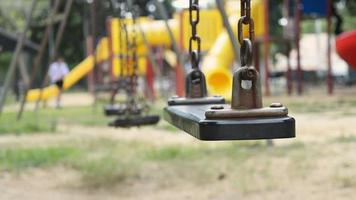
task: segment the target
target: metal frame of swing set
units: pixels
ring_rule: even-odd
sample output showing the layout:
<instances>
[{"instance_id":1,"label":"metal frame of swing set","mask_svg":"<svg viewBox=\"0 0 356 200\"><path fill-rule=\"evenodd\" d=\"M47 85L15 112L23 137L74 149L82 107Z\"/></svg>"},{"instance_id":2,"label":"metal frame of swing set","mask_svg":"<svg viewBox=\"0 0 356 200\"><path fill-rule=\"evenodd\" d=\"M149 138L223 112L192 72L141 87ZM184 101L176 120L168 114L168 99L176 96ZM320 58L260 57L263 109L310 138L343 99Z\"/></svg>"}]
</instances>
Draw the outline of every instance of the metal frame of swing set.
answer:
<instances>
[{"instance_id":1,"label":"metal frame of swing set","mask_svg":"<svg viewBox=\"0 0 356 200\"><path fill-rule=\"evenodd\" d=\"M48 18L48 22L44 31L44 35L39 46L38 52L33 62L33 67L29 79L26 83L24 94L21 100L20 108L17 114L17 120L20 120L25 109L27 93L33 84L37 72L40 67L45 51L45 49L49 41L49 35L53 25L59 22L59 29L56 35L54 47L52 52L50 56L50 60L53 61L57 53L59 46L61 42L64 31L67 24L67 20L74 0L69 0L65 2L64 6L63 16L59 21L55 21L55 17L60 13L58 11L61 4L61 0L55 0L53 4L50 9L51 10L50 15ZM4 90L0 96L0 114L1 116L3 106L10 86L11 80L13 78L17 63L19 62L20 54L23 48L26 34L30 27L30 24L32 19L32 15L37 5L38 0L33 0L31 4L27 18L25 23L25 27L18 39L17 45L8 70L4 86ZM41 86L40 91L40 97L42 94L42 90L47 81L48 80L44 79ZM41 98L36 101L36 106L35 111L37 111L39 107L39 103Z\"/></svg>"}]
</instances>

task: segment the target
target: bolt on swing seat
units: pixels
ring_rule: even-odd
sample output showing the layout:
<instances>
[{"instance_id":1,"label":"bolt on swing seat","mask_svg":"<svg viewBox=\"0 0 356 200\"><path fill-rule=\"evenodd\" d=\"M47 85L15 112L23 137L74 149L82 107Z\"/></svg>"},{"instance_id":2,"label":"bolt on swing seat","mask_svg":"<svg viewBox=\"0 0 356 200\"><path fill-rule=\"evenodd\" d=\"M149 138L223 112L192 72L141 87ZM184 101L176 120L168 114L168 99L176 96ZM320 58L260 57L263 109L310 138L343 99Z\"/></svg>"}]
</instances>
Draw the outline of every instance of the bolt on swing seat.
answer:
<instances>
[{"instance_id":1,"label":"bolt on swing seat","mask_svg":"<svg viewBox=\"0 0 356 200\"><path fill-rule=\"evenodd\" d=\"M174 96L170 98L167 102L169 106L186 105L195 105L216 104L223 104L225 103L225 99L221 96L213 96L211 97L207 96L206 82L205 77L201 70L197 69L193 69L187 74L186 79L186 97L182 97Z\"/></svg>"}]
</instances>

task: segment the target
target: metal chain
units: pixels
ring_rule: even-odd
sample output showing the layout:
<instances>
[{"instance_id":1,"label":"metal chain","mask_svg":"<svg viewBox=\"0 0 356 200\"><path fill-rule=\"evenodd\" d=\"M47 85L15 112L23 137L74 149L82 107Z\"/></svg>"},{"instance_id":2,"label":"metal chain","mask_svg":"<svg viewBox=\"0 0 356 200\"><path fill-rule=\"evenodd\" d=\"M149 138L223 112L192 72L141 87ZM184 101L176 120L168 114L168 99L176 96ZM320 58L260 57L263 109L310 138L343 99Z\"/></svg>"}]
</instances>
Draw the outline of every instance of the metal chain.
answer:
<instances>
[{"instance_id":1,"label":"metal chain","mask_svg":"<svg viewBox=\"0 0 356 200\"><path fill-rule=\"evenodd\" d=\"M238 26L238 37L240 44L242 44L243 38L243 25L248 25L249 27L249 33L248 37L252 42L254 39L254 21L251 16L251 0L241 0L241 18L239 19Z\"/></svg>"},{"instance_id":2,"label":"metal chain","mask_svg":"<svg viewBox=\"0 0 356 200\"><path fill-rule=\"evenodd\" d=\"M135 10L134 6L130 9L132 9L131 16L132 14L132 44L131 48L132 52L132 64L133 70L132 68L131 83L131 92L134 94L136 92L136 88L138 83L138 75L137 77L138 64L137 45L137 32L136 28L137 22Z\"/></svg>"},{"instance_id":3,"label":"metal chain","mask_svg":"<svg viewBox=\"0 0 356 200\"><path fill-rule=\"evenodd\" d=\"M127 94L130 92L130 88L129 79L128 75L127 75L129 71L130 62L129 53L130 47L129 34L128 34L126 13L125 12L125 16L123 20L123 28L125 39L125 43L126 43L125 47L126 47L124 52L123 50L123 58L125 58L125 65L122 66L126 68L125 69L126 75L125 72L123 78L125 79L124 84L125 82L125 90Z\"/></svg>"},{"instance_id":4,"label":"metal chain","mask_svg":"<svg viewBox=\"0 0 356 200\"><path fill-rule=\"evenodd\" d=\"M238 39L241 46L241 66L248 66L252 64L252 60L253 56L252 53L253 49L254 33L254 21L251 16L251 0L241 0L241 16L238 22ZM244 25L249 27L248 28L248 37L244 38L244 33L243 35L244 29Z\"/></svg>"},{"instance_id":5,"label":"metal chain","mask_svg":"<svg viewBox=\"0 0 356 200\"><path fill-rule=\"evenodd\" d=\"M134 4L131 4L134 2L127 1L128 11L130 15L132 21L131 26L131 34L132 36L130 42L130 46L127 46L127 51L128 63L127 67L128 79L127 98L128 96L127 102L127 106L129 111L129 115L132 113L137 113L139 109L136 97L137 98L138 77L137 73L138 67L137 43L137 38L138 34L137 27L137 23L136 10ZM129 40L129 37L127 37L127 40Z\"/></svg>"},{"instance_id":6,"label":"metal chain","mask_svg":"<svg viewBox=\"0 0 356 200\"><path fill-rule=\"evenodd\" d=\"M195 69L199 68L200 57L201 45L201 39L197 34L197 26L200 20L199 0L190 0L189 3L189 10L190 22L192 33L189 42L189 52L191 59L192 68ZM192 48L196 47L196 49Z\"/></svg>"},{"instance_id":7,"label":"metal chain","mask_svg":"<svg viewBox=\"0 0 356 200\"><path fill-rule=\"evenodd\" d=\"M124 54L125 30L126 30L125 25L126 27L125 20L125 6L123 0L119 1L111 0L111 3L113 10L117 15L118 19L119 33L118 38L119 36L119 42L118 40L120 52L119 53L119 58L120 70L117 79L118 80L113 82L113 85L114 84L111 96L111 103L114 104L116 95L117 95L118 91L123 89L126 90L126 86L127 84L125 80L124 74L125 58Z\"/></svg>"},{"instance_id":8,"label":"metal chain","mask_svg":"<svg viewBox=\"0 0 356 200\"><path fill-rule=\"evenodd\" d=\"M120 61L120 70L119 79L122 79L124 75L124 53L123 49L124 32L123 34L124 26L124 19L125 21L124 14L124 6L122 2L120 2L119 13L119 28L120 26L119 35L119 41L120 57L119 55Z\"/></svg>"}]
</instances>

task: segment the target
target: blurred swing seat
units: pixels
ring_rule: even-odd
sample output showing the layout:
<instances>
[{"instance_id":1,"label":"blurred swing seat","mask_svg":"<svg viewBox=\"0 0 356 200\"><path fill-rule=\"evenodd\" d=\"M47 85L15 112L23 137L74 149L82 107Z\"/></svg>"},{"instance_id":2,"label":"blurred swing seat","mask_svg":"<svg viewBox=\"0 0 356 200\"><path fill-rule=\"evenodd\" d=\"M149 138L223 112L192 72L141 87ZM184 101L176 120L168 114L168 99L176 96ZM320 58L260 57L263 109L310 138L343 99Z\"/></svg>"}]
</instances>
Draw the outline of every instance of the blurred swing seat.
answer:
<instances>
[{"instance_id":1,"label":"blurred swing seat","mask_svg":"<svg viewBox=\"0 0 356 200\"><path fill-rule=\"evenodd\" d=\"M127 112L127 106L124 104L110 104L106 106L105 105L104 111L106 116L110 116L123 115Z\"/></svg>"},{"instance_id":2,"label":"blurred swing seat","mask_svg":"<svg viewBox=\"0 0 356 200\"><path fill-rule=\"evenodd\" d=\"M117 128L119 127L124 128L136 127L153 125L157 124L159 122L160 118L158 115L147 115L145 116L136 116L132 118L126 117L122 118L118 118L113 121L114 122L109 123L109 126Z\"/></svg>"}]
</instances>

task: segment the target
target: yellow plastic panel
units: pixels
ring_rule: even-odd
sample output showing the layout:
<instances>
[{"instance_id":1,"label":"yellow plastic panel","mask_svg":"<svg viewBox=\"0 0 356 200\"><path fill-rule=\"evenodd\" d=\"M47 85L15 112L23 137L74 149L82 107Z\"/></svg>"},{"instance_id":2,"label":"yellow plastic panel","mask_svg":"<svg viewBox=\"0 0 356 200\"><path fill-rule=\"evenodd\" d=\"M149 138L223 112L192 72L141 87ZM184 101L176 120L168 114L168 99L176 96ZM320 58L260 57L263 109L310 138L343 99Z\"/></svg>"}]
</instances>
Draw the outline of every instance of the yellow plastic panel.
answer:
<instances>
[{"instance_id":1,"label":"yellow plastic panel","mask_svg":"<svg viewBox=\"0 0 356 200\"><path fill-rule=\"evenodd\" d=\"M214 9L210 10L201 10L200 13L200 21L197 28L198 34L201 38L202 42L201 47L203 51L206 51L210 49L213 44L214 44L217 37L220 33L222 31L223 27L222 19L218 10ZM183 12L182 16L183 36L183 46L186 51L189 49L189 41L191 34L191 26L189 20L189 11L187 10Z\"/></svg>"}]
</instances>

